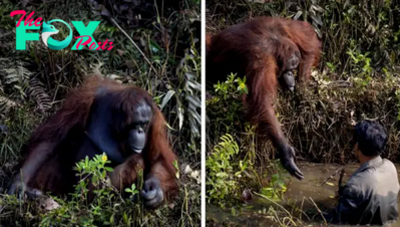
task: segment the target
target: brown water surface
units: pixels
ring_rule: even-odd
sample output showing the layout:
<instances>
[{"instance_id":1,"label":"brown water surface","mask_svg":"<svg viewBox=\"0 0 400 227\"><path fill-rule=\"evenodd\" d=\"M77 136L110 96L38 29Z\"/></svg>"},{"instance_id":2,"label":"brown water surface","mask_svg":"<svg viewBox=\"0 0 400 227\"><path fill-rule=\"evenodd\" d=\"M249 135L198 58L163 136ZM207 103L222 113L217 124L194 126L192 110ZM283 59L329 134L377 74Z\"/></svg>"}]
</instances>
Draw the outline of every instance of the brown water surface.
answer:
<instances>
[{"instance_id":1,"label":"brown water surface","mask_svg":"<svg viewBox=\"0 0 400 227\"><path fill-rule=\"evenodd\" d=\"M293 178L288 183L288 189L284 196L284 200L275 205L274 202L255 196L252 202L246 204L244 203L234 207L223 209L213 205L207 205L207 219L212 220L217 223L231 224L241 226L280 226L277 223L278 218L282 223L288 223L289 212L293 220L300 220L303 226L327 226L320 213L327 212L336 206L337 200L335 197L335 192L338 188L339 173L326 184L322 186L320 185L333 174L337 170L343 166L332 164L324 164L300 163L299 165L305 176L305 181L299 181ZM347 181L350 175L358 168L358 164L345 166L346 174L343 179L343 184ZM386 226L400 226L400 221ZM400 165L396 165L399 175ZM278 212L270 211L271 207ZM328 226L339 226L337 225L332 225L328 224Z\"/></svg>"}]
</instances>

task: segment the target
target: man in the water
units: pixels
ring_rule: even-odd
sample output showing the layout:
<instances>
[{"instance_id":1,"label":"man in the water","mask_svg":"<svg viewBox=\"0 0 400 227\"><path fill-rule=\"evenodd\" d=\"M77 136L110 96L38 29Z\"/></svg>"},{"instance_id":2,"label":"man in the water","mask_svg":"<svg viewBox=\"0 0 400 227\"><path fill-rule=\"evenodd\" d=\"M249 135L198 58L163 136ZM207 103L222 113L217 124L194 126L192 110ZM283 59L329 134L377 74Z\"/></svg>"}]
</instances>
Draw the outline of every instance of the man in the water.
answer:
<instances>
[{"instance_id":1,"label":"man in the water","mask_svg":"<svg viewBox=\"0 0 400 227\"><path fill-rule=\"evenodd\" d=\"M370 121L361 121L355 127L354 140L355 144L354 151L355 155L360 163L360 167L354 172L349 180L339 193L340 198L339 203L331 217L332 222L355 224L361 224L382 225L390 221L396 220L398 216L397 198L399 190L399 185L397 172L393 163L386 159L382 159L380 156L385 147L388 137L384 129L380 124Z\"/></svg>"}]
</instances>

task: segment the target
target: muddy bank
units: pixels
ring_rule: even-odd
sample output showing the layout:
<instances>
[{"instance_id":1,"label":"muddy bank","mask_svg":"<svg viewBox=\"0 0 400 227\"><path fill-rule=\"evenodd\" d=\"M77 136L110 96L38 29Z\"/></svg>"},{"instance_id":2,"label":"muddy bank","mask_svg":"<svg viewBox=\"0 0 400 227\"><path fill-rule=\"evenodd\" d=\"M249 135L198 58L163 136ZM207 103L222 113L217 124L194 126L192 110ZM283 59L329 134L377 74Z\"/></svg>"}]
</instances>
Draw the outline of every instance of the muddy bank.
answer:
<instances>
[{"instance_id":1,"label":"muddy bank","mask_svg":"<svg viewBox=\"0 0 400 227\"><path fill-rule=\"evenodd\" d=\"M328 212L336 206L337 200L335 197L335 190L337 192L339 175L338 174L322 186L320 185L333 174L338 169L344 167L346 173L343 179L344 184L349 178L349 177L358 167L357 163L344 166L333 164L317 164L304 162L300 163L300 167L304 174L306 179L302 182L291 178L288 184L288 189L284 196L284 199L276 204L272 201L267 200L256 196L253 201L247 204L243 203L236 206L223 209L213 205L207 204L207 219L212 221L215 225L230 226L249 226L253 227L264 226L278 226L279 219L282 225L293 223L289 226L326 226L325 222L321 216L321 212ZM400 220L394 223L389 226L400 226ZM400 165L396 164L398 173L400 174ZM340 226L338 225L328 225L331 226Z\"/></svg>"}]
</instances>

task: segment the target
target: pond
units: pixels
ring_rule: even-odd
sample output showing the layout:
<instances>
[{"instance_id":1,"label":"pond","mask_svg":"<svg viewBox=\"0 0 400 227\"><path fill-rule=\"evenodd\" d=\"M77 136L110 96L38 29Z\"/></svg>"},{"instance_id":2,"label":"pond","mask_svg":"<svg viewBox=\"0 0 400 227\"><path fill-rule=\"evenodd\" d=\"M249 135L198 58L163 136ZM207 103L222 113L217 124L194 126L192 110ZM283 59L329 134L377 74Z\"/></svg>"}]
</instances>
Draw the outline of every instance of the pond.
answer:
<instances>
[{"instance_id":1,"label":"pond","mask_svg":"<svg viewBox=\"0 0 400 227\"><path fill-rule=\"evenodd\" d=\"M224 223L224 225L253 226L279 226L279 221L283 227L292 221L298 226L326 226L324 219L320 213L328 211L336 206L337 200L335 197L335 192L338 188L339 173L322 186L322 183L326 180L339 169L344 167L346 173L343 178L343 184L348 180L350 175L358 168L357 164L342 166L335 164L318 164L303 162L298 164L305 176L305 181L299 181L292 177L288 183L288 189L282 201L275 202L256 196L253 199L250 203L244 203L237 206L223 209L213 205L207 205L207 219L211 220L215 223ZM400 226L400 222L393 223L389 226ZM399 176L400 165L396 165ZM333 225L329 224L329 226L345 226L343 225Z\"/></svg>"}]
</instances>

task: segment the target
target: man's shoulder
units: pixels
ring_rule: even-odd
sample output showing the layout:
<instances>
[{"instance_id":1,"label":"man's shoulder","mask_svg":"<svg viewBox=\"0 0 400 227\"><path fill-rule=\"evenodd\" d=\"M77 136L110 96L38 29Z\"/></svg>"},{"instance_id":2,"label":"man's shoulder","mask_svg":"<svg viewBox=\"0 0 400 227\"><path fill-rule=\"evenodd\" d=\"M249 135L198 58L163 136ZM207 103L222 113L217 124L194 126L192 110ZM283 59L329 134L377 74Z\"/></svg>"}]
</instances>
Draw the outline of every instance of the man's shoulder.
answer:
<instances>
[{"instance_id":1,"label":"man's shoulder","mask_svg":"<svg viewBox=\"0 0 400 227\"><path fill-rule=\"evenodd\" d=\"M360 172L355 175L353 175L346 185L348 185L350 190L354 191L361 190L366 190L369 188L371 189L377 187L383 183L388 184L394 184L397 182L398 186L398 177L396 168L394 164L389 160L383 159L382 165L378 166L374 168L370 168L364 171Z\"/></svg>"},{"instance_id":2,"label":"man's shoulder","mask_svg":"<svg viewBox=\"0 0 400 227\"><path fill-rule=\"evenodd\" d=\"M398 175L396 166L389 160L387 159L383 159L383 162L384 174L388 180L393 181L399 182L398 181Z\"/></svg>"},{"instance_id":3,"label":"man's shoulder","mask_svg":"<svg viewBox=\"0 0 400 227\"><path fill-rule=\"evenodd\" d=\"M392 170L393 172L394 170L397 174L397 170L394 164L394 163L389 160L385 158L384 160L383 158L383 166Z\"/></svg>"}]
</instances>

